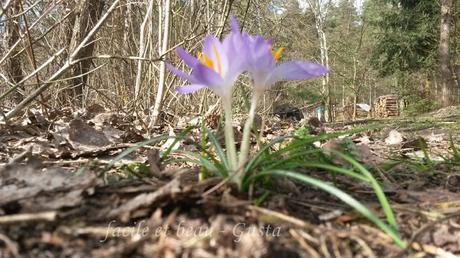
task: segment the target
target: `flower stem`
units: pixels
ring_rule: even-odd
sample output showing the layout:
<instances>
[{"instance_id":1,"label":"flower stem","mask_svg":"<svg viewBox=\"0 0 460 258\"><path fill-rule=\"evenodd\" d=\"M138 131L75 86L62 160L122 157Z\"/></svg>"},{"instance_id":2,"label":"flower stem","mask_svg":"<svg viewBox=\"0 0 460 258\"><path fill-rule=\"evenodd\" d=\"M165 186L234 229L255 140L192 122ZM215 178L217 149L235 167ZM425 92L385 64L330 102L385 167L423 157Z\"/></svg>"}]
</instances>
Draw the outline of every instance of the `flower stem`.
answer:
<instances>
[{"instance_id":1,"label":"flower stem","mask_svg":"<svg viewBox=\"0 0 460 258\"><path fill-rule=\"evenodd\" d=\"M201 141L200 143L202 151L201 152L201 156L203 157L207 156L206 155L205 151L207 142L206 133L206 128L204 118L204 116L202 116L201 119ZM199 180L200 182L204 180L206 177L206 169L203 167L201 167L199 173Z\"/></svg>"},{"instance_id":2,"label":"flower stem","mask_svg":"<svg viewBox=\"0 0 460 258\"><path fill-rule=\"evenodd\" d=\"M242 139L238 162L237 172L234 179L238 186L241 186L243 175L244 167L248 159L249 152L250 146L250 138L251 130L255 117L257 104L258 100L261 95L261 91L254 91L251 102L251 104L247 120L246 120L243 131L243 137Z\"/></svg>"},{"instance_id":3,"label":"flower stem","mask_svg":"<svg viewBox=\"0 0 460 258\"><path fill-rule=\"evenodd\" d=\"M232 109L231 104L231 99L227 99L223 98L222 101L223 108L225 113L225 143L227 151L227 157L229 161L230 171L231 169L230 174L235 173L237 166L237 157L235 143L233 127L232 121L233 121Z\"/></svg>"}]
</instances>

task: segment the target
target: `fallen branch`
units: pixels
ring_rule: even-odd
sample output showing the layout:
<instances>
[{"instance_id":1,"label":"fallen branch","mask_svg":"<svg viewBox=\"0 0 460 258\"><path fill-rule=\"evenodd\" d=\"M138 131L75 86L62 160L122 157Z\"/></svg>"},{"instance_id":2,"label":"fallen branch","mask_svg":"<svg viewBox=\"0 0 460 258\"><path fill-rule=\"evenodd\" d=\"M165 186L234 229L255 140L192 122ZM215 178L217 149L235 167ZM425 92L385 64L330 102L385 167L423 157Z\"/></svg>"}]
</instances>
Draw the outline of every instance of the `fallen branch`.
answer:
<instances>
[{"instance_id":1,"label":"fallen branch","mask_svg":"<svg viewBox=\"0 0 460 258\"><path fill-rule=\"evenodd\" d=\"M30 213L19 214L11 215L0 216L0 225L3 224L12 224L21 222L40 221L53 221L55 220L57 216L57 212L55 211L49 211L51 212Z\"/></svg>"}]
</instances>

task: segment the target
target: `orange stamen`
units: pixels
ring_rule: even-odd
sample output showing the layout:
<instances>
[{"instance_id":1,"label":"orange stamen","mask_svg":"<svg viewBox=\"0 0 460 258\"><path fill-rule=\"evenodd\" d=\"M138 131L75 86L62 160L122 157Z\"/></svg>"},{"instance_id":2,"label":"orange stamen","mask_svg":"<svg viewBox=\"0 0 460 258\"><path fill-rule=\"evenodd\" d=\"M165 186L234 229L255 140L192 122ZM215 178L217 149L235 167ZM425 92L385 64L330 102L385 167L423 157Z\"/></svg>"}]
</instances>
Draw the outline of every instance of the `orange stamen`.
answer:
<instances>
[{"instance_id":1,"label":"orange stamen","mask_svg":"<svg viewBox=\"0 0 460 258\"><path fill-rule=\"evenodd\" d=\"M278 61L279 60L284 49L285 48L280 48L276 51L273 50L271 45L270 44L270 49L273 57L275 61Z\"/></svg>"},{"instance_id":2,"label":"orange stamen","mask_svg":"<svg viewBox=\"0 0 460 258\"><path fill-rule=\"evenodd\" d=\"M213 61L209 58L203 53L200 52L198 55L198 60L204 65L211 69L213 69Z\"/></svg>"}]
</instances>

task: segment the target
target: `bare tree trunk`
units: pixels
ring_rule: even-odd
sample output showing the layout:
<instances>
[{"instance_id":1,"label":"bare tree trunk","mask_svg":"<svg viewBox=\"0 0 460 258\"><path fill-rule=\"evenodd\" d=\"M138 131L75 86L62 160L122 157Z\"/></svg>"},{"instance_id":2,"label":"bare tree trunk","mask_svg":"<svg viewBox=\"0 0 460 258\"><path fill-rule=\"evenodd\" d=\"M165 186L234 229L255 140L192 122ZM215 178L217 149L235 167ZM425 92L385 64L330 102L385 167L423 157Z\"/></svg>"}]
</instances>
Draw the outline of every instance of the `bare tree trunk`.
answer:
<instances>
[{"instance_id":1,"label":"bare tree trunk","mask_svg":"<svg viewBox=\"0 0 460 258\"><path fill-rule=\"evenodd\" d=\"M329 67L329 60L327 39L324 27L327 14L327 7L330 1L326 4L321 0L309 0L308 2L313 13L315 18L315 25L319 39L320 47L321 62L323 66ZM329 81L329 75L327 72L322 78L322 93L325 98L325 117L326 121L330 121L331 117L331 95Z\"/></svg>"},{"instance_id":2,"label":"bare tree trunk","mask_svg":"<svg viewBox=\"0 0 460 258\"><path fill-rule=\"evenodd\" d=\"M4 44L5 44L4 49L9 49L19 40L20 36L20 30L18 18L12 18L20 12L20 1L12 1L10 7L7 11L7 17L9 18L6 23L6 30ZM18 50L14 50L7 62L5 67L6 73L9 78L10 84L16 84L24 78L24 76L22 68L21 55L16 55L17 51ZM17 103L21 102L24 97L20 92L16 91L16 92L13 96L13 102ZM23 92L25 87L21 86L20 85L19 90Z\"/></svg>"},{"instance_id":3,"label":"bare tree trunk","mask_svg":"<svg viewBox=\"0 0 460 258\"><path fill-rule=\"evenodd\" d=\"M123 12L124 14L122 16L124 20L123 21L123 47L122 52L124 56L130 56L131 54L130 42L131 38L130 36L132 32L131 27L131 26L133 22L132 7L132 3L128 0L126 0L125 7L123 8ZM128 64L123 66L123 81L125 85L130 85L132 81L132 77L131 68L132 64Z\"/></svg>"},{"instance_id":4,"label":"bare tree trunk","mask_svg":"<svg viewBox=\"0 0 460 258\"><path fill-rule=\"evenodd\" d=\"M78 4L77 11L77 16L74 24L74 28L70 44L70 49L73 51L81 41L92 29L101 16L104 5L104 0L83 0ZM79 106L83 104L83 92L88 80L88 73L91 69L92 59L85 59L75 64L72 68L72 74L75 78L71 82L71 96L77 101ZM84 46L75 58L76 60L83 58L92 56L94 49L95 43L91 41L88 45ZM93 41L94 37L90 40Z\"/></svg>"},{"instance_id":5,"label":"bare tree trunk","mask_svg":"<svg viewBox=\"0 0 460 258\"><path fill-rule=\"evenodd\" d=\"M165 61L161 61L159 69L159 80L157 92L155 101L152 113L151 121L149 126L152 127L157 123L158 118L161 108L165 86L166 78L166 65ZM163 0L163 4L158 7L163 15L162 30L163 28L161 39L161 44L159 50L159 56L164 57L168 49L169 38L170 26L170 0Z\"/></svg>"},{"instance_id":6,"label":"bare tree trunk","mask_svg":"<svg viewBox=\"0 0 460 258\"><path fill-rule=\"evenodd\" d=\"M149 0L149 2L147 10L140 28L139 45L139 51L138 56L141 58L145 57L146 53L146 39L145 41L146 26L149 20L152 13L154 4L154 0ZM137 102L140 93L142 80L141 82L142 76L142 62L140 59L138 62L136 78L135 85L135 102Z\"/></svg>"},{"instance_id":7,"label":"bare tree trunk","mask_svg":"<svg viewBox=\"0 0 460 258\"><path fill-rule=\"evenodd\" d=\"M452 9L452 0L441 0L441 15L440 32L439 55L441 78L442 98L442 102L443 106L448 106L452 104L454 99L453 80L452 73L450 69L450 61L451 57L450 52L450 46L449 42L450 38L450 30L452 15L451 17Z\"/></svg>"},{"instance_id":8,"label":"bare tree trunk","mask_svg":"<svg viewBox=\"0 0 460 258\"><path fill-rule=\"evenodd\" d=\"M322 78L322 85L323 93L325 97L325 117L326 121L330 121L331 115L331 97L329 81L329 75L327 72ZM329 66L328 61L328 48L326 35L323 29L322 24L319 30L318 29L318 33L320 36L320 42L321 62L322 64L327 67Z\"/></svg>"},{"instance_id":9,"label":"bare tree trunk","mask_svg":"<svg viewBox=\"0 0 460 258\"><path fill-rule=\"evenodd\" d=\"M358 95L357 76L357 61L355 56L353 56L353 79L352 84L354 97L353 95L353 113L352 120L356 120L357 114L357 107L356 109Z\"/></svg>"},{"instance_id":10,"label":"bare tree trunk","mask_svg":"<svg viewBox=\"0 0 460 258\"><path fill-rule=\"evenodd\" d=\"M371 109L369 113L368 117L372 117L372 115L374 111L374 104L373 106L374 100L374 83L368 77L367 83L369 86L369 104L371 108Z\"/></svg>"},{"instance_id":11,"label":"bare tree trunk","mask_svg":"<svg viewBox=\"0 0 460 258\"><path fill-rule=\"evenodd\" d=\"M355 92L353 96L353 110L352 119L353 121L356 120L357 116L357 93Z\"/></svg>"}]
</instances>

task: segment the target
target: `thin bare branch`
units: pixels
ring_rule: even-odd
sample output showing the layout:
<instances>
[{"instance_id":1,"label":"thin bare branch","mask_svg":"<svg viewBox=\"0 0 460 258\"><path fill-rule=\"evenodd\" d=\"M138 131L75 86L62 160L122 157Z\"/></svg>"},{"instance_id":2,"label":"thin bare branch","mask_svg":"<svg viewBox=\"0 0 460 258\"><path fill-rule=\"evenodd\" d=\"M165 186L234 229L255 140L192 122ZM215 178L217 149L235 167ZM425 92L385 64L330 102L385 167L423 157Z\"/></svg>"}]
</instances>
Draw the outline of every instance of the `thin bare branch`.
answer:
<instances>
[{"instance_id":1,"label":"thin bare branch","mask_svg":"<svg viewBox=\"0 0 460 258\"><path fill-rule=\"evenodd\" d=\"M115 0L107 11L93 28L80 43L69 57L62 67L46 80L43 85L38 88L34 91L22 101L12 110L6 114L4 119L10 119L16 115L24 108L32 102L38 96L51 85L50 81L56 80L58 78L66 71L70 68L73 63L75 63L75 58L86 44L87 44L113 11L114 11L120 1L121 0Z\"/></svg>"}]
</instances>

